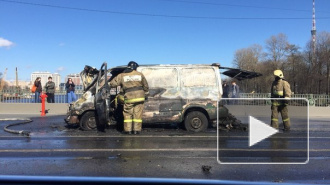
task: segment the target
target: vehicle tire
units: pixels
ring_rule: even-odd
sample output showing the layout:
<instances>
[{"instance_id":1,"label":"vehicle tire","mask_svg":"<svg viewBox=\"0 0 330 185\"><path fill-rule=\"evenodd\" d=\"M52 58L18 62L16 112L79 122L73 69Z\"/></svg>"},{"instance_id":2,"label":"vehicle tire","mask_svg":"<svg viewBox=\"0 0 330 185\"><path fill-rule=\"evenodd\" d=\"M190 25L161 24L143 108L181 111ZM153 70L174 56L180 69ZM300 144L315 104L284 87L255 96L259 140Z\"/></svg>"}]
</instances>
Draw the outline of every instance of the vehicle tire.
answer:
<instances>
[{"instance_id":1,"label":"vehicle tire","mask_svg":"<svg viewBox=\"0 0 330 185\"><path fill-rule=\"evenodd\" d=\"M89 111L85 113L84 113L80 120L80 127L84 130L95 130L97 127L95 113L93 111Z\"/></svg>"},{"instance_id":2,"label":"vehicle tire","mask_svg":"<svg viewBox=\"0 0 330 185\"><path fill-rule=\"evenodd\" d=\"M186 129L187 130L193 132L202 132L206 130L208 126L208 120L204 113L203 113L199 111L194 111L190 112L185 116L184 125Z\"/></svg>"}]
</instances>

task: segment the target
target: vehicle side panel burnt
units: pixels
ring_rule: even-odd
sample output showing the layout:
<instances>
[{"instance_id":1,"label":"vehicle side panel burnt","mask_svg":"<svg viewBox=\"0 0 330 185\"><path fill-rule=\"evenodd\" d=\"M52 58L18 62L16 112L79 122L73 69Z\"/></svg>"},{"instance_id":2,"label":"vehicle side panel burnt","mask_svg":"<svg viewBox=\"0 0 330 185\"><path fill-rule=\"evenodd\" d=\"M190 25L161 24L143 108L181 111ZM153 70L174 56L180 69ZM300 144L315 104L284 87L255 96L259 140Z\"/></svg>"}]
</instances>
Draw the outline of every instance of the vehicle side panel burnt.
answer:
<instances>
[{"instance_id":1,"label":"vehicle side panel burnt","mask_svg":"<svg viewBox=\"0 0 330 185\"><path fill-rule=\"evenodd\" d=\"M150 89L150 93L148 101L146 101L143 117L144 122L182 122L186 111L199 109L205 112L210 121L216 119L216 105L219 98L219 93L217 77L215 74L215 69L209 66L200 68L189 67L185 66L171 67L164 67L160 66L152 68L148 67L140 69L142 73L146 76Z\"/></svg>"},{"instance_id":2,"label":"vehicle side panel burnt","mask_svg":"<svg viewBox=\"0 0 330 185\"><path fill-rule=\"evenodd\" d=\"M69 124L78 124L79 122L79 118L84 112L89 110L93 111L95 110L94 103L94 97L91 92L92 91L86 91L88 92L84 93L82 97L77 100L77 101L70 105L67 115L67 118L64 120Z\"/></svg>"},{"instance_id":3,"label":"vehicle side panel burnt","mask_svg":"<svg viewBox=\"0 0 330 185\"><path fill-rule=\"evenodd\" d=\"M191 115L198 116L193 119L204 119L198 115L204 114L207 119L207 124L211 123L216 127L217 115L217 107L219 111L219 119L226 124L232 124L233 120L229 115L227 108L222 105L216 106L221 98L222 93L222 89L219 65L141 65L137 70L143 73L146 78L149 85L149 95L146 100L142 119L144 123L175 123L184 122L186 127L190 127ZM115 88L111 88L108 84L113 78L125 70L127 66L119 66L108 70L104 62L99 70L87 66L81 73L82 78L86 91L82 97L70 106L67 116L65 120L68 124L78 124L81 117L86 111L94 111L99 123L111 125L113 124L122 123L123 119L122 113L123 107L123 93L120 87Z\"/></svg>"}]
</instances>

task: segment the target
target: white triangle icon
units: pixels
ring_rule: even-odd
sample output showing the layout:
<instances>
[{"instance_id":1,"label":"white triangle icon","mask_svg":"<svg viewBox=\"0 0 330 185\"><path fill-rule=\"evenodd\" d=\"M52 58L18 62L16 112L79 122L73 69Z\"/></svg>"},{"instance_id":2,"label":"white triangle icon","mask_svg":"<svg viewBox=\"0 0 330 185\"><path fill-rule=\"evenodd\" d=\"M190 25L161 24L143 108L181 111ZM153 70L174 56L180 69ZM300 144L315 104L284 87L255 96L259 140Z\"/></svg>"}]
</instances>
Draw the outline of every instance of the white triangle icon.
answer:
<instances>
[{"instance_id":1,"label":"white triangle icon","mask_svg":"<svg viewBox=\"0 0 330 185\"><path fill-rule=\"evenodd\" d=\"M252 116L249 116L249 147L250 147L263 140L271 136L276 133L278 133L278 130L273 128L268 125L257 119Z\"/></svg>"}]
</instances>

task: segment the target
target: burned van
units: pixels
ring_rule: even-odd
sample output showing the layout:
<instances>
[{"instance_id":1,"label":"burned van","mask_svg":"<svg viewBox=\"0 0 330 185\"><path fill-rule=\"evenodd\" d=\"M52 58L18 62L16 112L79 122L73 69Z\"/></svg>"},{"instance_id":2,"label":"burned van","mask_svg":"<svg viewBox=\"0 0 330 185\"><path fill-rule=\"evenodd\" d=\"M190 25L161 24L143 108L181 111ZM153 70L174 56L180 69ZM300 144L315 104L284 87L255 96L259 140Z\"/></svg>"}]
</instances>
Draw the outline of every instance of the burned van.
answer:
<instances>
[{"instance_id":1,"label":"burned van","mask_svg":"<svg viewBox=\"0 0 330 185\"><path fill-rule=\"evenodd\" d=\"M209 65L205 64L189 65L140 65L136 70L142 72L146 78L149 86L149 95L144 105L143 119L143 123L173 123L182 124L188 131L199 132L205 131L210 126L216 126L218 114L220 123L227 124L237 121L232 115L228 113L228 109L220 103L222 92L222 88L219 64L213 64ZM86 91L82 98L78 100L70 106L66 120L67 124L79 124L82 129L87 129L103 128L109 125L122 124L122 102L120 97L121 87L114 88L110 88L109 83L113 78L125 70L126 66L115 67L108 70L105 62L100 69L89 74L86 70L82 72L82 76L91 76L90 81L86 85ZM241 75L242 71L235 72L236 69L229 69L238 77Z\"/></svg>"}]
</instances>

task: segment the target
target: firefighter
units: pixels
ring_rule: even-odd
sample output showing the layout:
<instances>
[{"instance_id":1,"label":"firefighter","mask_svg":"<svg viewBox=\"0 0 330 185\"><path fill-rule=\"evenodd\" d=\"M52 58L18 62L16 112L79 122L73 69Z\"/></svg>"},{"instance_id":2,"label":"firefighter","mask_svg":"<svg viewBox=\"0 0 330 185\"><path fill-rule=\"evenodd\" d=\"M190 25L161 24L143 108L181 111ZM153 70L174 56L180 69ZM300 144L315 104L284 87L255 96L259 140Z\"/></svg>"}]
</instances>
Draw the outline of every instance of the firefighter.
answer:
<instances>
[{"instance_id":1,"label":"firefighter","mask_svg":"<svg viewBox=\"0 0 330 185\"><path fill-rule=\"evenodd\" d=\"M291 96L290 84L285 80L284 81L284 76L282 71L280 70L275 70L274 73L275 79L271 87L271 98L282 98L285 100L276 99L272 99L272 103L271 110L272 114L271 115L271 126L274 128L278 129L279 126L278 121L278 113L280 112L281 114L284 127L284 131L289 131L290 129L290 121L288 113L288 109L287 104L288 106L288 100Z\"/></svg>"},{"instance_id":2,"label":"firefighter","mask_svg":"<svg viewBox=\"0 0 330 185\"><path fill-rule=\"evenodd\" d=\"M112 80L111 79L110 86L115 87L120 86L123 92L124 96L124 105L123 109L124 123L124 134L132 134L132 130L134 134L139 134L142 129L142 115L144 107L144 102L147 97L149 93L149 88L146 79L142 73L136 71L138 64L132 60L128 64L126 69Z\"/></svg>"}]
</instances>

